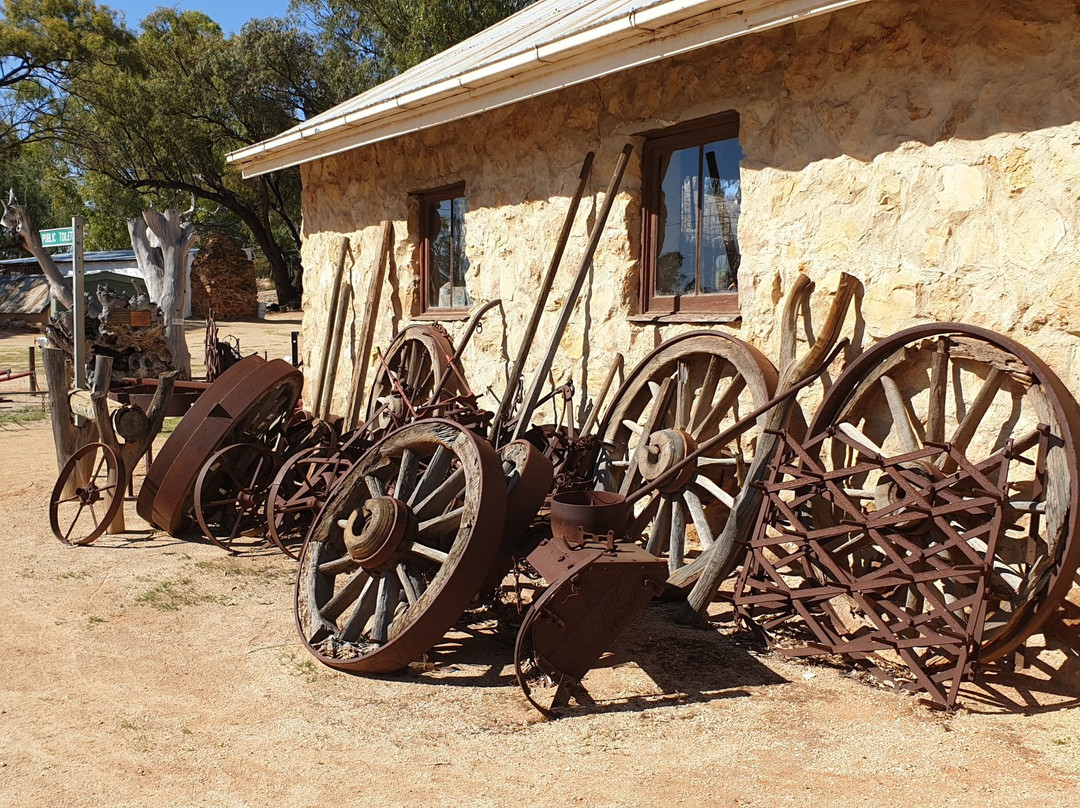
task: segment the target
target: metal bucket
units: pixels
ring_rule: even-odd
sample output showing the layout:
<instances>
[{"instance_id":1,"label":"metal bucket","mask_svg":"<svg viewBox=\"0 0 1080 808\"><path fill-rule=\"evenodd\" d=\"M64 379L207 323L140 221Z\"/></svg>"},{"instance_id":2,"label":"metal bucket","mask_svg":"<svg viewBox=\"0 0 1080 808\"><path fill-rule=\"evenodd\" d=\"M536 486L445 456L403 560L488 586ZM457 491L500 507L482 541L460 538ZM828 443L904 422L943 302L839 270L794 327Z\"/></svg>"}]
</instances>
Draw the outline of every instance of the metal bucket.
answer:
<instances>
[{"instance_id":1,"label":"metal bucket","mask_svg":"<svg viewBox=\"0 0 1080 808\"><path fill-rule=\"evenodd\" d=\"M612 531L618 537L622 537L625 530L629 509L626 498L618 493L599 491L572 491L557 494L552 497L550 509L551 528L554 536L568 542L577 540L581 533L604 535Z\"/></svg>"}]
</instances>

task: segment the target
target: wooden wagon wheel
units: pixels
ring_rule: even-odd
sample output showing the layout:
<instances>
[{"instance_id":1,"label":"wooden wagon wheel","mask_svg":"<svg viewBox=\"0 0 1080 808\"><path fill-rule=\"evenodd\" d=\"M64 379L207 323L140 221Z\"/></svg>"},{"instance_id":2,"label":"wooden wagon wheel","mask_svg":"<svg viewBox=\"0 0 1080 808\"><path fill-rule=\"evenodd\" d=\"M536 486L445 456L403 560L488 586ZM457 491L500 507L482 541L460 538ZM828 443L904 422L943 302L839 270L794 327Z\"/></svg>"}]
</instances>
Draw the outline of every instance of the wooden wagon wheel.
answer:
<instances>
[{"instance_id":1,"label":"wooden wagon wheel","mask_svg":"<svg viewBox=\"0 0 1080 808\"><path fill-rule=\"evenodd\" d=\"M385 426L395 427L412 420L411 410L432 402L435 387L446 368L449 359L455 351L448 337L440 330L430 325L416 324L404 328L388 346L369 392L366 417L369 421L380 414ZM469 393L468 386L459 371L451 371L437 398L442 399ZM383 412L379 413L380 405L385 405Z\"/></svg>"},{"instance_id":2,"label":"wooden wagon wheel","mask_svg":"<svg viewBox=\"0 0 1080 808\"><path fill-rule=\"evenodd\" d=\"M377 443L338 483L315 522L301 554L295 601L297 624L303 642L320 661L334 668L371 673L392 671L407 666L436 644L478 593L498 553L506 512L506 487L499 459L491 446L454 422L431 418L405 426Z\"/></svg>"},{"instance_id":3,"label":"wooden wagon wheel","mask_svg":"<svg viewBox=\"0 0 1080 808\"><path fill-rule=\"evenodd\" d=\"M332 488L354 463L355 456L316 447L303 450L289 458L279 470L269 488L266 507L269 539L287 556L298 560L304 539L314 520L326 501Z\"/></svg>"},{"instance_id":4,"label":"wooden wagon wheel","mask_svg":"<svg viewBox=\"0 0 1080 808\"><path fill-rule=\"evenodd\" d=\"M200 471L195 485L194 502L194 515L205 537L223 549L233 553L264 544L266 535L266 519L265 508L267 493L277 467L277 460L273 452L260 442L246 442L227 446L212 454Z\"/></svg>"},{"instance_id":5,"label":"wooden wagon wheel","mask_svg":"<svg viewBox=\"0 0 1080 808\"><path fill-rule=\"evenodd\" d=\"M993 510L1003 523L989 558L990 576L978 658L985 662L1009 653L1040 627L1067 594L1080 557L1080 543L1076 539L1080 485L1076 441L1080 431L1080 407L1059 378L1031 351L1003 336L973 326L947 323L920 326L895 334L858 358L830 389L814 417L807 442L824 436L821 455L833 469L853 469L871 453L891 458L937 446L944 448L934 460L912 465L909 471L930 484L964 476L969 466L1002 486L1006 497ZM845 495L868 513L893 508L905 493L869 469L845 477ZM890 561L861 547L841 563L864 575ZM944 603L970 596L969 589L943 579L937 588ZM962 551L987 556L986 538L968 539ZM952 517L952 528L962 534L974 516L962 511ZM904 608L930 611L929 598L909 596ZM973 501L982 493L969 485L951 492L965 501ZM836 514L814 513L816 528L836 521ZM937 528L929 528L922 540L934 542Z\"/></svg>"},{"instance_id":6,"label":"wooden wagon wheel","mask_svg":"<svg viewBox=\"0 0 1080 808\"><path fill-rule=\"evenodd\" d=\"M752 346L719 332L693 332L664 342L631 372L612 402L600 430L602 446L597 466L597 488L629 496L673 466L708 438L768 401L776 388L777 372L769 360ZM695 552L708 547L721 529L753 459L756 431L704 455L671 482L635 504L626 535L656 555L667 555L671 572L683 566Z\"/></svg>"},{"instance_id":7,"label":"wooden wagon wheel","mask_svg":"<svg viewBox=\"0 0 1080 808\"><path fill-rule=\"evenodd\" d=\"M127 478L122 459L110 446L102 443L89 443L75 452L62 469L52 492L49 511L50 525L55 536L65 544L88 545L104 533L123 506L124 482Z\"/></svg>"}]
</instances>

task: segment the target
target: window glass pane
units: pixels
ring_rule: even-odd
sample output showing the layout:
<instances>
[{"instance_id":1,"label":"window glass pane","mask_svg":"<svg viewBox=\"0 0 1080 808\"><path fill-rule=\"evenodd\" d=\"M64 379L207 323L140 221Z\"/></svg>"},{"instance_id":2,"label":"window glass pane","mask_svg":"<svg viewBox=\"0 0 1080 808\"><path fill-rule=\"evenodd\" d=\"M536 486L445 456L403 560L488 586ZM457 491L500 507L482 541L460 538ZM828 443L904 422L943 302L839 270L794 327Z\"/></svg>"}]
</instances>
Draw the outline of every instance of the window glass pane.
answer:
<instances>
[{"instance_id":1,"label":"window glass pane","mask_svg":"<svg viewBox=\"0 0 1080 808\"><path fill-rule=\"evenodd\" d=\"M700 251L701 257L701 277L699 293L705 294L712 293L733 292L737 290L737 273L740 262L737 234L741 194L739 168L742 151L736 138L705 144L703 148L703 179L702 224Z\"/></svg>"},{"instance_id":2,"label":"window glass pane","mask_svg":"<svg viewBox=\"0 0 1080 808\"><path fill-rule=\"evenodd\" d=\"M661 166L661 183L657 227L657 247L655 259L655 293L659 295L693 294L696 282L699 179L699 147L674 150Z\"/></svg>"},{"instance_id":3,"label":"window glass pane","mask_svg":"<svg viewBox=\"0 0 1080 808\"><path fill-rule=\"evenodd\" d=\"M467 207L464 196L451 199L433 201L426 204L427 260L428 282L427 298L429 308L467 307L471 303L465 289L465 275L468 268L468 260L465 254L465 215Z\"/></svg>"},{"instance_id":4,"label":"window glass pane","mask_svg":"<svg viewBox=\"0 0 1080 808\"><path fill-rule=\"evenodd\" d=\"M468 260L465 254L465 223L466 201L464 197L459 197L452 200L451 207L453 241L452 264L452 305L456 307L465 307L471 304L465 286L465 277L468 266Z\"/></svg>"}]
</instances>

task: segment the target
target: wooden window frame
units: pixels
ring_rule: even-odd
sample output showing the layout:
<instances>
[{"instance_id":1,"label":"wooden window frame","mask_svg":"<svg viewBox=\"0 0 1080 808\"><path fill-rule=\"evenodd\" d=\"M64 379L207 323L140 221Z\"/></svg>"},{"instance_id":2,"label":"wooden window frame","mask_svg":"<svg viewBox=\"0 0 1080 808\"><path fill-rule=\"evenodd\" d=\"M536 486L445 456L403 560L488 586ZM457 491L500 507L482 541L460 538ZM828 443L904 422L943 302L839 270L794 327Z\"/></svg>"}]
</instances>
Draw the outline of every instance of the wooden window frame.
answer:
<instances>
[{"instance_id":1,"label":"wooden window frame","mask_svg":"<svg viewBox=\"0 0 1080 808\"><path fill-rule=\"evenodd\" d=\"M733 110L663 129L642 133L645 140L642 151L642 219L640 297L641 320L672 319L733 321L740 315L738 291L730 292L678 296L658 295L654 293L655 284L657 232L662 184L661 163L663 157L677 150L720 140L739 139L739 114ZM703 217L699 215L699 235Z\"/></svg>"},{"instance_id":2,"label":"wooden window frame","mask_svg":"<svg viewBox=\"0 0 1080 808\"><path fill-rule=\"evenodd\" d=\"M429 284L431 268L431 240L434 235L428 229L431 219L431 207L445 201L465 197L465 182L461 181L453 184L410 194L417 200L419 216L418 235L418 256L420 283L420 318L434 320L445 319L449 320L460 319L468 316L472 306L450 306L446 307L434 306L429 303Z\"/></svg>"}]
</instances>

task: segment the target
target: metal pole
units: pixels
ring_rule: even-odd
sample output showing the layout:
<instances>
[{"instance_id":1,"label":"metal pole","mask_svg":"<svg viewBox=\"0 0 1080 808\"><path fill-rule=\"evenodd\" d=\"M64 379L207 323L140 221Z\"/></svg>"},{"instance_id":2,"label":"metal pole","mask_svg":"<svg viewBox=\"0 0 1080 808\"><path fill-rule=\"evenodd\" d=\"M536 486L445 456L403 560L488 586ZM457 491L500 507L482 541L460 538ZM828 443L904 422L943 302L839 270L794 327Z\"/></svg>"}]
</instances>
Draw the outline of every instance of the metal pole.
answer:
<instances>
[{"instance_id":1,"label":"metal pole","mask_svg":"<svg viewBox=\"0 0 1080 808\"><path fill-rule=\"evenodd\" d=\"M72 310L74 349L74 388L85 389L86 385L85 367L87 362L85 340L85 323L86 309L84 295L85 283L83 261L83 217L75 216L72 220L73 239L72 248L72 280L73 306Z\"/></svg>"}]
</instances>

